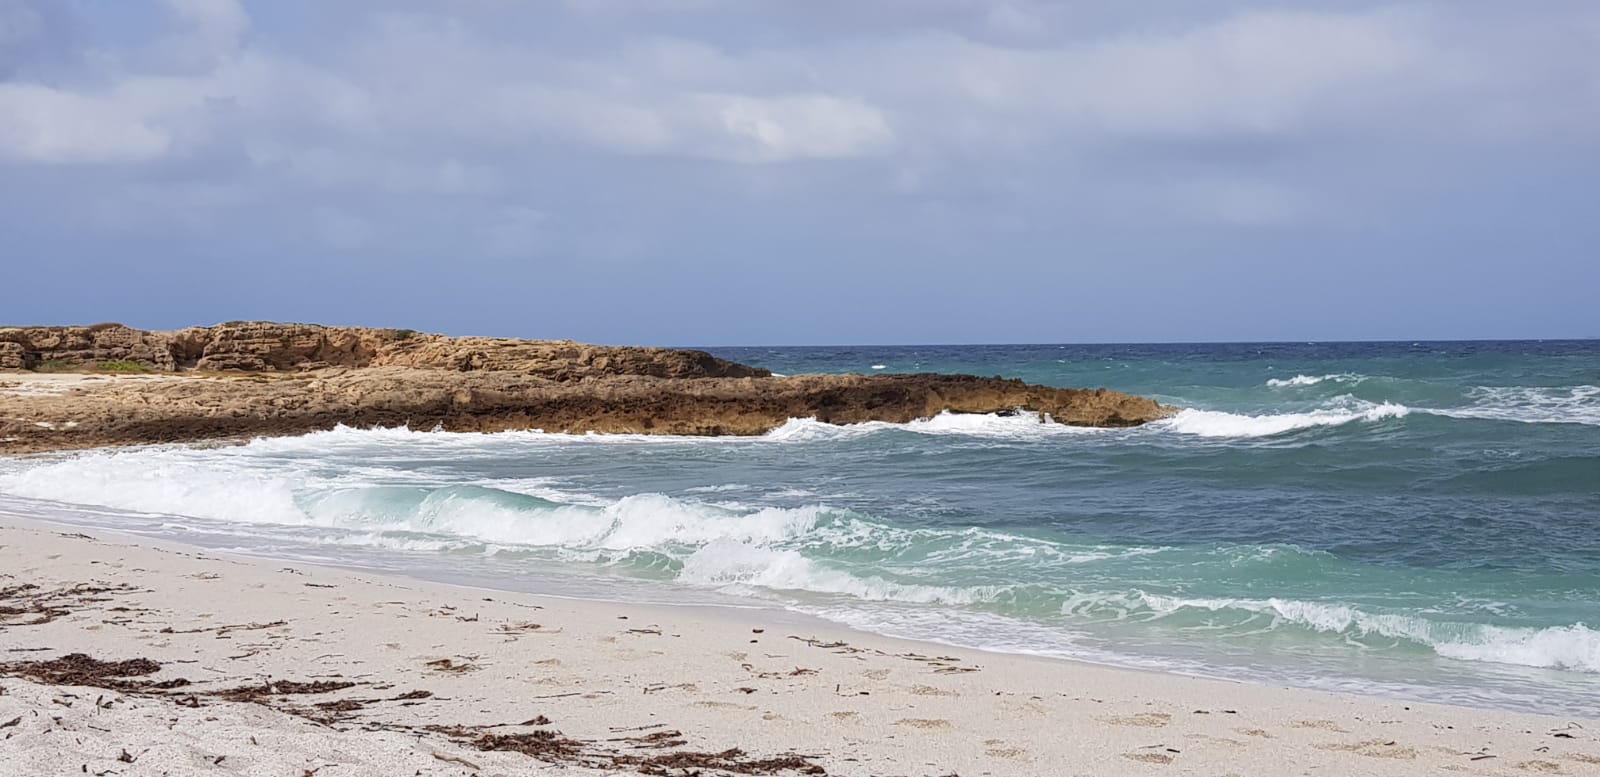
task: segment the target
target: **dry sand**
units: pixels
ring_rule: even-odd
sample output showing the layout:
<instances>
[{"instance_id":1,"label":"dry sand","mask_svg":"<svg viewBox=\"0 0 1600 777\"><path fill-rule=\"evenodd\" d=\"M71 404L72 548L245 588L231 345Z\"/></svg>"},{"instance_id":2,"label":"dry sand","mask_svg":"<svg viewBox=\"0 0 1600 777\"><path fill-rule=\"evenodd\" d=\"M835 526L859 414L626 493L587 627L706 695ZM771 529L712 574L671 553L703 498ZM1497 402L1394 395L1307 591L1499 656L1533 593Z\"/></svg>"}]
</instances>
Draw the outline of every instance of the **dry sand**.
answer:
<instances>
[{"instance_id":1,"label":"dry sand","mask_svg":"<svg viewBox=\"0 0 1600 777\"><path fill-rule=\"evenodd\" d=\"M100 374L78 373L42 373L6 371L0 373L0 396L13 396L20 397L60 395L86 385L140 383L179 380L184 379L175 375L153 374L130 374L112 373Z\"/></svg>"},{"instance_id":2,"label":"dry sand","mask_svg":"<svg viewBox=\"0 0 1600 777\"><path fill-rule=\"evenodd\" d=\"M1147 673L892 640L764 610L652 607L500 593L314 567L229 558L191 548L0 518L0 775L484 775L638 773L679 775L732 773L874 775L1423 775L1600 775L1600 722L1418 704ZM106 663L145 658L154 662L107 666L80 658L46 665L73 653Z\"/></svg>"}]
</instances>

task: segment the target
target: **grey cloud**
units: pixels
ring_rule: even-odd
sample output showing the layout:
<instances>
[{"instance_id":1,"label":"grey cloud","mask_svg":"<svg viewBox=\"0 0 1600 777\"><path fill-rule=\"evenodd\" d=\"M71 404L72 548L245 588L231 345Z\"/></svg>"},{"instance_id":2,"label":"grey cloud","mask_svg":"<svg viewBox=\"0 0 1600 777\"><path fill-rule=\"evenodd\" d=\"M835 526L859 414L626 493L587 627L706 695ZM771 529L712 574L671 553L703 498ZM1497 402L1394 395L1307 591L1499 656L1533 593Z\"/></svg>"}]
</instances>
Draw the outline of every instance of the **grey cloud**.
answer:
<instances>
[{"instance_id":1,"label":"grey cloud","mask_svg":"<svg viewBox=\"0 0 1600 777\"><path fill-rule=\"evenodd\" d=\"M658 37L605 42L584 54L526 48L482 34L467 22L439 15L388 16L352 35L351 55L313 66L247 43L248 18L233 0L166 0L182 31L173 46L197 48L216 58L209 68L187 75L117 72L106 86L75 88L13 82L0 92L0 153L24 162L142 161L185 152L184 144L218 142L224 109L235 112L246 134L282 145L288 126L355 140L380 134L427 143L569 143L629 155L667 154L746 164L878 156L904 149L973 148L975 153L1048 144L1263 135L1334 129L1361 132L1428 129L1430 117L1413 115L1407 105L1467 111L1486 89L1502 96L1535 87L1486 66L1463 61L1457 25L1422 7L1353 12L1246 12L1166 32L1127 34L1051 47L1010 47L943 32L908 32L883 39L848 39L806 47L733 49L702 41ZM1573 115L1549 99L1495 125L1534 133ZM1040 20L1010 6L987 6L1013 25ZM747 3L690 3L697 10L746 7ZM949 0L946 10L972 11L975 5Z\"/></svg>"},{"instance_id":2,"label":"grey cloud","mask_svg":"<svg viewBox=\"0 0 1600 777\"><path fill-rule=\"evenodd\" d=\"M1332 264L1385 255L1379 237L1407 230L1415 246L1477 245L1454 235L1472 208L1544 236L1557 215L1578 209L1563 187L1589 189L1600 116L1600 7L1553 1L1543 14L1492 2L1175 2L1159 6L1100 0L1068 3L1021 0L736 0L516 2L509 0L351 0L339 3L167 0L144 7L162 23L136 37L82 3L83 16L23 27L20 12L72 7L49 0L0 0L0 190L0 231L31 236L41 252L120 258L125 240L171 260L171 275L238 294L227 265L288 257L305 272L337 272L390 288L399 307L411 282L384 273L452 266L443 286L518 308L515 284L535 279L595 292L670 322L678 313L650 307L720 282L757 315L775 290L801 288L830 272L960 308L973 262L1029 281L1007 293L1052 312L1059 289L1093 287L1111 264L1186 284L1163 299L1184 304L1213 278L1313 251ZM830 319L897 303L865 287L829 291Z\"/></svg>"}]
</instances>

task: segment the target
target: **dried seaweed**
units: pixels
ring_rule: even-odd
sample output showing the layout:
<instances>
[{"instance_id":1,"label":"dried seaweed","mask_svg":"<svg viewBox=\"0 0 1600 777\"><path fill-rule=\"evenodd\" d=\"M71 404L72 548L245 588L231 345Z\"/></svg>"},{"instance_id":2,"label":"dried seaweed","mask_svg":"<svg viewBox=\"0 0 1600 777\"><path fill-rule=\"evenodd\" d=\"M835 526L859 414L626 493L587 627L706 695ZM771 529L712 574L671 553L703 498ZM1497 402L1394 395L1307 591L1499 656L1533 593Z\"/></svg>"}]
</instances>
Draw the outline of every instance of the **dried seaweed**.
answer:
<instances>
[{"instance_id":1,"label":"dried seaweed","mask_svg":"<svg viewBox=\"0 0 1600 777\"><path fill-rule=\"evenodd\" d=\"M287 680L275 680L259 685L238 687L206 694L229 701L246 702L258 702L265 697L292 695L321 694L354 687L357 683L346 681L320 681L305 683Z\"/></svg>"},{"instance_id":2,"label":"dried seaweed","mask_svg":"<svg viewBox=\"0 0 1600 777\"><path fill-rule=\"evenodd\" d=\"M79 584L47 591L34 584L24 583L0 588L0 623L0 627L27 626L41 625L71 614L73 605L86 605L110 600L96 595L108 593L127 593L137 591L135 587L124 585ZM30 620L13 620L20 616L36 616Z\"/></svg>"},{"instance_id":3,"label":"dried seaweed","mask_svg":"<svg viewBox=\"0 0 1600 777\"><path fill-rule=\"evenodd\" d=\"M547 761L576 760L585 754L585 744L565 737L558 732L540 730L526 733L506 734L483 733L470 743L480 751L505 751L516 752Z\"/></svg>"},{"instance_id":4,"label":"dried seaweed","mask_svg":"<svg viewBox=\"0 0 1600 777\"><path fill-rule=\"evenodd\" d=\"M618 758L618 765L634 766L639 773L649 775L670 775L669 769L685 771L707 769L749 775L775 775L787 772L815 775L825 775L826 770L802 757L793 754L764 758L751 758L742 750L735 748L717 753L682 751L655 756L634 762L623 757Z\"/></svg>"},{"instance_id":5,"label":"dried seaweed","mask_svg":"<svg viewBox=\"0 0 1600 777\"><path fill-rule=\"evenodd\" d=\"M320 710L327 712L335 712L340 713L358 711L363 709L364 705L362 701L351 699L345 699L334 701L317 703L315 707Z\"/></svg>"},{"instance_id":6,"label":"dried seaweed","mask_svg":"<svg viewBox=\"0 0 1600 777\"><path fill-rule=\"evenodd\" d=\"M461 740L478 750L517 752L544 761L606 770L629 771L647 775L697 775L706 770L745 775L782 775L786 774L825 775L827 770L805 757L794 753L762 758L751 757L741 749L734 748L715 753L691 751L676 751L647 756L616 752L590 743L572 739L556 731L542 730L512 734L487 733L461 726L447 727L432 726L427 729ZM663 749L680 747L686 743L681 732L673 729L642 736L609 740L631 744L633 749Z\"/></svg>"},{"instance_id":7,"label":"dried seaweed","mask_svg":"<svg viewBox=\"0 0 1600 777\"><path fill-rule=\"evenodd\" d=\"M0 673L20 677L43 684L99 687L118 691L139 690L152 687L156 683L130 680L125 678L146 676L161 671L161 665L153 660L141 658L111 662L100 661L85 654L73 653L53 660L0 663Z\"/></svg>"}]
</instances>

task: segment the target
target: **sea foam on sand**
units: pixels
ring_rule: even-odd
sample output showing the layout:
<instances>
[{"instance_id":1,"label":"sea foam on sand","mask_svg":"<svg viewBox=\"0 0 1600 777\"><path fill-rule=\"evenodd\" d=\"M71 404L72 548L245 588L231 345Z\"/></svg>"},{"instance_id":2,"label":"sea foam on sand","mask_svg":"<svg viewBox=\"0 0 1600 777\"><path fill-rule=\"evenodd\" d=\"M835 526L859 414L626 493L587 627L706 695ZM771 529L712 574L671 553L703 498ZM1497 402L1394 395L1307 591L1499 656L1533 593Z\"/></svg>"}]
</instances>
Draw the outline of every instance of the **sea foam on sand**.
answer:
<instances>
[{"instance_id":1,"label":"sea foam on sand","mask_svg":"<svg viewBox=\"0 0 1600 777\"><path fill-rule=\"evenodd\" d=\"M1600 722L1273 688L959 649L874 636L777 611L651 606L535 597L305 566L217 557L197 549L99 532L92 535L8 517L0 522L0 774L286 774L345 775L590 774L596 765L627 772L724 774L736 763L743 773L864 775L1251 774L1600 774ZM102 667L89 661L148 659L96 680L94 671L51 675L50 667Z\"/></svg>"}]
</instances>

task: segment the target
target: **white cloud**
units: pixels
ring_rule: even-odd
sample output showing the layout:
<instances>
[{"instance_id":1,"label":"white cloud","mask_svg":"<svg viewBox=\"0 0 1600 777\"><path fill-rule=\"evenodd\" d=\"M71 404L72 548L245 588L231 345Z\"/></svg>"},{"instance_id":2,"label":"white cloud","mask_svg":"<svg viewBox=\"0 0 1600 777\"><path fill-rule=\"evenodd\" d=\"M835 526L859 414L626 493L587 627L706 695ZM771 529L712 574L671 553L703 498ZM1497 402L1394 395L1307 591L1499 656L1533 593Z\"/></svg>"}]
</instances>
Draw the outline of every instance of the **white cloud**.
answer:
<instances>
[{"instance_id":1,"label":"white cloud","mask_svg":"<svg viewBox=\"0 0 1600 777\"><path fill-rule=\"evenodd\" d=\"M114 71L101 83L61 86L22 82L0 83L0 160L53 164L133 163L159 159L181 150L179 146L211 131L213 100L238 97L229 81L250 72L230 56L250 23L236 0L165 0L172 17L180 23L181 33L165 42L163 54L183 60L204 59L200 75L169 75Z\"/></svg>"},{"instance_id":2,"label":"white cloud","mask_svg":"<svg viewBox=\"0 0 1600 777\"><path fill-rule=\"evenodd\" d=\"M725 138L713 136L704 152L708 156L744 161L770 162L809 158L845 158L869 155L887 148L892 143L893 135L883 114L871 105L859 100L837 98L826 95L805 95L756 98L739 95L707 95L698 101L704 110L715 113Z\"/></svg>"},{"instance_id":3,"label":"white cloud","mask_svg":"<svg viewBox=\"0 0 1600 777\"><path fill-rule=\"evenodd\" d=\"M163 156L171 145L171 134L151 121L149 116L123 94L80 94L33 84L0 83L0 159L47 163L93 163L145 161Z\"/></svg>"},{"instance_id":4,"label":"white cloud","mask_svg":"<svg viewBox=\"0 0 1600 777\"><path fill-rule=\"evenodd\" d=\"M978 115L980 124L1007 128L1010 137L1042 142L1064 133L1070 138L1192 137L1292 131L1322 120L1386 121L1384 117L1358 110L1412 88L1427 88L1428 83L1399 84L1396 79L1425 65L1430 45L1411 14L1383 13L1352 15L1301 13L1255 13L1166 35L1133 35L1053 48L1009 48L940 33L903 39L886 51L854 50L839 66L859 70L874 91L898 94L889 104L912 104L948 116ZM879 67L868 66L875 56L884 61Z\"/></svg>"},{"instance_id":5,"label":"white cloud","mask_svg":"<svg viewBox=\"0 0 1600 777\"><path fill-rule=\"evenodd\" d=\"M1448 135L1459 129L1436 121L1440 113L1471 110L1499 133L1532 135L1597 119L1575 109L1548 83L1565 79L1595 92L1600 79L1555 68L1473 66L1460 56L1469 32L1494 43L1494 31L1469 31L1424 7L1357 12L1248 12L1158 33L1124 34L1045 46L1008 47L943 33L906 31L761 48L719 46L704 40L624 36L580 46L531 46L481 31L465 16L383 16L352 34L349 45L312 63L257 44L250 37L250 20L236 0L164 0L181 33L172 40L196 42L209 59L179 75L113 69L102 83L0 83L0 159L41 164L139 162L189 156L218 144L243 149L261 166L318 186L369 184L392 190L444 193L480 190L484 181L451 180L437 160L557 144L627 155L662 155L755 165L903 155L1089 154L1108 144L1326 133ZM987 24L1016 36L1032 35L1047 21L1030 2L983 6ZM575 0L591 12L624 10L608 0ZM715 11L738 4L689 0L678 7ZM1492 104L1477 100L1487 90L1504 98ZM954 2L948 8L975 12L980 6Z\"/></svg>"}]
</instances>

